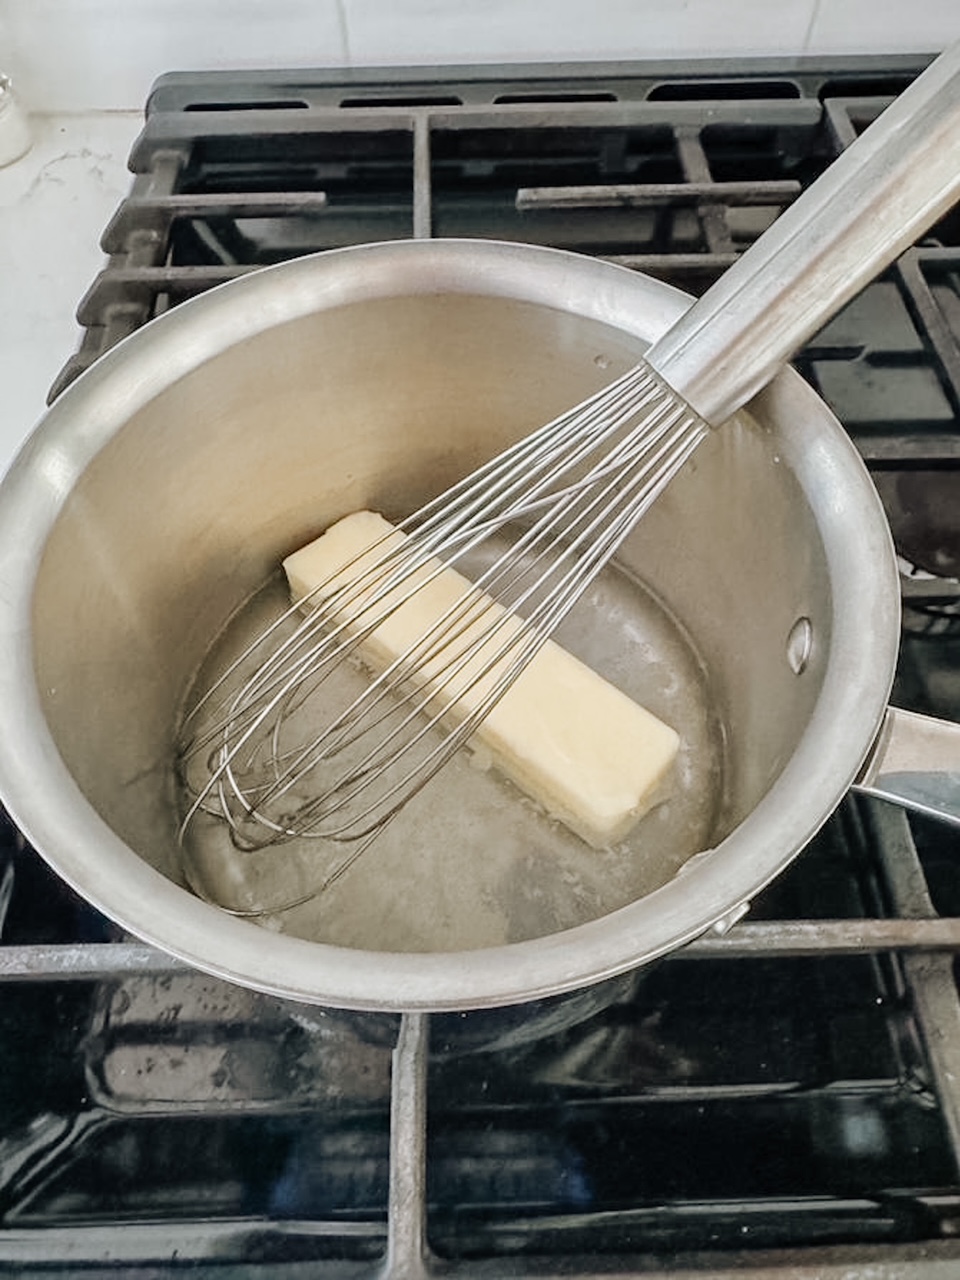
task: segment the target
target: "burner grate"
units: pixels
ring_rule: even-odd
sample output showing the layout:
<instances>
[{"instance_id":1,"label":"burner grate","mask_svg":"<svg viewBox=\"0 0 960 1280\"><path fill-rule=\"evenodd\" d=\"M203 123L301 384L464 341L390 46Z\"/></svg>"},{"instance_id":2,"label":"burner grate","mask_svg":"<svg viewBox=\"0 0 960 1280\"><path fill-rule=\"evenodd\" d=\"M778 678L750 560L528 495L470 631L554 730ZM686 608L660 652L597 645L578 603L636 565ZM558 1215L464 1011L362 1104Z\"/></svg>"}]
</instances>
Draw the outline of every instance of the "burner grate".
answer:
<instances>
[{"instance_id":1,"label":"burner grate","mask_svg":"<svg viewBox=\"0 0 960 1280\"><path fill-rule=\"evenodd\" d=\"M836 73L800 64L789 76L774 77L760 64L754 76L672 78L668 68L584 68L574 82L538 68L528 92L490 72L447 80L448 94L405 73L389 90L372 75L307 83L301 76L164 76L151 95L145 127L130 159L136 181L102 239L110 260L79 306L84 340L51 389L51 399L120 338L182 300L257 267L307 253L374 240L421 236L496 237L592 253L702 292L882 109L910 75L837 64ZM838 413L871 466L886 469L960 463L956 422L960 406L960 215L944 220L879 283L869 287L799 355L797 365Z\"/></svg>"},{"instance_id":2,"label":"burner grate","mask_svg":"<svg viewBox=\"0 0 960 1280\"><path fill-rule=\"evenodd\" d=\"M9 1085L0 1107L0 1268L155 1275L188 1265L192 1275L379 1275L634 1274L791 1279L850 1275L851 1262L879 1278L953 1276L960 1258L960 1007L953 970L960 932L949 845L887 805L849 800L795 865L753 905L749 921L699 939L631 984L599 1015L524 1038L522 1018L491 1024L444 1015L343 1016L237 991L115 932L47 874L11 828L0 831L0 974L7 1006L0 1027ZM458 235L503 237L591 252L697 291L707 287L920 68L911 59L845 60L778 68L768 63L592 67L422 71L171 75L157 82L131 163L134 186L103 235L108 262L80 305L83 343L51 391L51 399L128 332L206 288L289 256L376 239ZM904 476L957 473L960 226L949 218L810 342L797 364L836 410L887 491L905 492ZM920 627L906 636L899 680L910 704L944 708L943 675L914 654L934 642L927 624L956 598L956 583L917 575L906 584ZM942 539L930 554L935 573L947 564Z\"/></svg>"}]
</instances>

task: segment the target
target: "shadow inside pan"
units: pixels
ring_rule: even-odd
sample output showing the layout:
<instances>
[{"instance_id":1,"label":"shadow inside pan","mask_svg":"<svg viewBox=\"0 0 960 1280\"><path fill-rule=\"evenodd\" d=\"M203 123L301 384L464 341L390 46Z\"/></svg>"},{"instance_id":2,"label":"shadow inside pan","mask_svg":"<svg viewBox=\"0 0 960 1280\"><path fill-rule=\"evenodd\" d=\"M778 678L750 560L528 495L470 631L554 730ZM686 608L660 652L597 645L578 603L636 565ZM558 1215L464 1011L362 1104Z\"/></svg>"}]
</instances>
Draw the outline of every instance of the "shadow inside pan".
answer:
<instances>
[{"instance_id":1,"label":"shadow inside pan","mask_svg":"<svg viewBox=\"0 0 960 1280\"><path fill-rule=\"evenodd\" d=\"M591 848L467 750L459 752L338 880L321 891L325 877L349 855L349 846L307 836L250 853L237 848L223 819L201 813L188 826L186 851L191 881L202 895L231 910L254 914L263 926L315 941L382 951L445 951L494 946L555 933L609 913L666 883L692 854L703 848L715 829L722 778L723 733L709 701L703 665L685 632L648 588L617 567L609 567L566 620L556 638L563 646L679 732L681 748L661 801L620 844L600 851ZM198 687L207 689L264 625L282 613L287 603L284 584L276 580L250 600L221 635L199 677ZM369 677L347 664L334 677L351 696ZM312 712L317 728L329 717L329 689L322 687ZM473 578L499 547L490 538L477 561L462 567Z\"/></svg>"}]
</instances>

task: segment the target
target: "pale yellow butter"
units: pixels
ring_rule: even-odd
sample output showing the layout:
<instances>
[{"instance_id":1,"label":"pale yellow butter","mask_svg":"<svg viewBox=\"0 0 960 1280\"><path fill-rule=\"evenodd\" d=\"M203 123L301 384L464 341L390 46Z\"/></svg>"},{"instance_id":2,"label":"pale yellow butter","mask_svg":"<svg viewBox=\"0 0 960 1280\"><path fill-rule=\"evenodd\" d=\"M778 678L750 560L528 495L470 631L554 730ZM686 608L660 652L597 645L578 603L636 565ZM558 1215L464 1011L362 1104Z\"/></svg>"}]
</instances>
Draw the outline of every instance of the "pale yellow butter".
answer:
<instances>
[{"instance_id":1,"label":"pale yellow butter","mask_svg":"<svg viewBox=\"0 0 960 1280\"><path fill-rule=\"evenodd\" d=\"M539 804L597 849L620 841L662 795L662 785L679 749L678 734L558 645L548 641L475 732L469 745L488 749L495 767ZM386 534L391 540L378 546L377 553L406 537L378 514L366 511L348 516L283 562L293 600L297 602L316 590L316 598L330 595L345 579L336 574ZM435 579L402 603L362 642L363 657L379 671L410 648L469 588L466 578L447 567ZM470 713L497 671L476 679L483 658L473 656L456 686L439 694L454 715ZM421 675L425 687L437 673L439 660L427 664ZM504 615L503 607L490 601L491 610L477 626L489 626L491 617ZM344 576L354 578L367 562L362 558L350 565ZM505 626L520 626L512 614Z\"/></svg>"}]
</instances>

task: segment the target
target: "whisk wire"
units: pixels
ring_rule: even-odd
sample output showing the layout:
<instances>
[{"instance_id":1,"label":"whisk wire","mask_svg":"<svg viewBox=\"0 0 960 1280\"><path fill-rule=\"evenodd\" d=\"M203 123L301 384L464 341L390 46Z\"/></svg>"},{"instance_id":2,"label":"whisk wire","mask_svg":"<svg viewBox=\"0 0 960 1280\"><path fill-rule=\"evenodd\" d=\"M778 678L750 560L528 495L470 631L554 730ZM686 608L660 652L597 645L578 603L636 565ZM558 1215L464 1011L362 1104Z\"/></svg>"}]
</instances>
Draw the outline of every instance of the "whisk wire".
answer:
<instances>
[{"instance_id":1,"label":"whisk wire","mask_svg":"<svg viewBox=\"0 0 960 1280\"><path fill-rule=\"evenodd\" d=\"M393 784L378 800L381 804L399 795L407 796L412 779L421 774L421 787L466 740L547 641L554 626L563 619L651 501L662 483L659 470L655 486L646 481L655 460L647 460L640 474L625 489L625 498L618 519L609 524L606 537L592 541L592 555L578 557L548 596L485 661L481 669L470 674L479 684L490 671L500 667L512 648L519 651L479 703L426 759ZM343 808L360 788L364 789L381 764L378 757L391 755L378 744L360 766L323 797L319 797L301 812L301 818L309 817L318 822ZM683 422L655 459L662 462L671 450L666 465L672 471L683 465L705 428ZM488 631L459 654L449 670L455 675L474 661L477 652L490 648L493 631ZM435 689L416 707L409 720L441 691ZM586 540L596 529L600 514L580 534ZM431 728L444 716L446 710L443 706L428 723ZM372 804L356 820L367 819L378 810ZM520 603L533 594L541 579L521 597ZM335 794L339 799L334 806L327 803ZM599 505L602 495L597 495L591 505ZM384 816L392 815L393 808L384 809ZM495 626L502 624L508 615L502 615ZM383 741L388 747L395 734ZM564 559L570 558L571 552L565 549ZM341 797L340 787L349 788ZM357 834L367 834L368 827Z\"/></svg>"},{"instance_id":2,"label":"whisk wire","mask_svg":"<svg viewBox=\"0 0 960 1280\"><path fill-rule=\"evenodd\" d=\"M351 868L383 829L469 739L543 647L635 525L710 429L642 364L507 449L361 552L282 615L233 661L185 717L180 769L191 798L180 829L181 841L200 811L226 820L237 848L250 851L287 839L316 838L353 847L319 880L318 894ZM365 647L381 627L449 572L447 568L482 552L490 536L510 526L510 549L494 556L402 651L326 718L319 732L299 726L298 716L322 700L320 690L345 661L363 660ZM193 768L205 756L207 772Z\"/></svg>"}]
</instances>

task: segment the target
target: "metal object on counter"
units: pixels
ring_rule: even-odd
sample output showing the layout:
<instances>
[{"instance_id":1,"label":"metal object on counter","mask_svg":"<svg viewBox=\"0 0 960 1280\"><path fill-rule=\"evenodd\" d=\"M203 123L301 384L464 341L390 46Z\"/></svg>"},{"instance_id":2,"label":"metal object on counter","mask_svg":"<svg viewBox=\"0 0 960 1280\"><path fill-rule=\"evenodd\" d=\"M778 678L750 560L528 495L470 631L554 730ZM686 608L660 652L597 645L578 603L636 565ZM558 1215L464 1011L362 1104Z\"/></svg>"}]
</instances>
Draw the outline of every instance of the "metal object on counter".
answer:
<instances>
[{"instance_id":1,"label":"metal object on counter","mask_svg":"<svg viewBox=\"0 0 960 1280\"><path fill-rule=\"evenodd\" d=\"M31 137L28 122L9 76L0 72L0 167L12 163L24 155L30 149Z\"/></svg>"}]
</instances>

